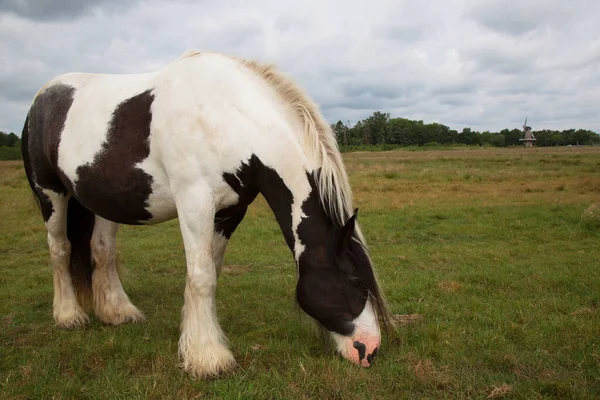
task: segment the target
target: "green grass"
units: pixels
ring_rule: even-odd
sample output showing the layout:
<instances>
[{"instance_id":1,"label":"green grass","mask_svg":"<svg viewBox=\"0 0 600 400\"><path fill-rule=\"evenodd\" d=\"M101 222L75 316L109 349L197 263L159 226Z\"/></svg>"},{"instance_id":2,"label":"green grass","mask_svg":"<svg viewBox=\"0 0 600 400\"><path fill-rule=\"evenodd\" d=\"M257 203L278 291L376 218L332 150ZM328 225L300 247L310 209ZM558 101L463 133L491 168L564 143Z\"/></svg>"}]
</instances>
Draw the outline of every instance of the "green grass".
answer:
<instances>
[{"instance_id":1,"label":"green grass","mask_svg":"<svg viewBox=\"0 0 600 400\"><path fill-rule=\"evenodd\" d=\"M374 367L362 370L324 351L321 341L300 315L293 301L296 273L293 260L271 213L261 197L253 205L228 247L217 294L219 317L239 366L234 374L211 381L193 381L177 367L177 344L185 274L183 247L176 220L153 227L122 227L118 236L123 285L134 303L147 314L148 322L111 328L95 320L83 329L64 331L52 327L52 278L43 224L30 196L20 162L0 162L0 398L148 398L312 398L327 399L390 398L596 398L600 396L600 226L581 222L582 211L600 201L600 148L541 148L533 149L455 149L344 154L361 222L383 287L396 314L421 314L415 322L400 326L397 337L386 338Z\"/></svg>"}]
</instances>

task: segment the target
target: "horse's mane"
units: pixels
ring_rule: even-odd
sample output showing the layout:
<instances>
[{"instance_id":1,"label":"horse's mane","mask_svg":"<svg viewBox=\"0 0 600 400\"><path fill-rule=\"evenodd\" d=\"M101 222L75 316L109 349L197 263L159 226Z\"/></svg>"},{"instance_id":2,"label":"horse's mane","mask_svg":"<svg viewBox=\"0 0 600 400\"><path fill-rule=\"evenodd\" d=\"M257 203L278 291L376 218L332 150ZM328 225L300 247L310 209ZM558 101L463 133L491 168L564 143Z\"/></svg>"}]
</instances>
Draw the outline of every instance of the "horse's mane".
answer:
<instances>
[{"instance_id":1,"label":"horse's mane","mask_svg":"<svg viewBox=\"0 0 600 400\"><path fill-rule=\"evenodd\" d=\"M285 75L272 64L263 64L250 60L241 60L242 64L249 68L270 84L284 102L288 105L295 115L302 123L304 127L304 147L309 158L315 161L319 168L319 173L315 178L317 182L319 194L328 214L332 219L340 224L344 224L351 215L352 208L352 194L344 164L341 157L335 137L331 129L320 113L318 107L291 78Z\"/></svg>"},{"instance_id":2,"label":"horse's mane","mask_svg":"<svg viewBox=\"0 0 600 400\"><path fill-rule=\"evenodd\" d=\"M271 86L277 94L304 126L304 141L303 146L309 159L314 160L318 168L314 175L321 202L326 212L335 225L342 226L352 214L352 193L347 174L335 136L331 128L322 115L317 105L291 77L281 71L274 64L264 64L256 61L230 56L255 73ZM356 239L363 248L368 261L364 267L369 270L356 272L368 279L362 280L374 282L369 288L375 308L386 328L391 328L395 325L387 302L380 288L369 258L366 243L359 226L356 223ZM181 58L202 54L192 50L184 53Z\"/></svg>"}]
</instances>

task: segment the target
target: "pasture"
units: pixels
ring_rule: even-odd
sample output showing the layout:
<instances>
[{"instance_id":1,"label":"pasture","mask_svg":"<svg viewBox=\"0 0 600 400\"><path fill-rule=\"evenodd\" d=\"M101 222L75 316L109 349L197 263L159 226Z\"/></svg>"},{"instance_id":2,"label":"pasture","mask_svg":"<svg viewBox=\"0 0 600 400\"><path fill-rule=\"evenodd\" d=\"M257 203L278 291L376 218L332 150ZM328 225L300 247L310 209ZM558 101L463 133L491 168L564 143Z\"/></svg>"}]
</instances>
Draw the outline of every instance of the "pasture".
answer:
<instances>
[{"instance_id":1,"label":"pasture","mask_svg":"<svg viewBox=\"0 0 600 400\"><path fill-rule=\"evenodd\" d=\"M193 381L178 368L177 350L185 274L183 245L176 221L149 227L122 226L118 237L123 286L134 304L147 314L148 321L114 328L100 324L94 316L89 326L68 332L52 327L52 277L43 221L32 200L21 162L0 161L0 398L96 398L191 398L314 398L325 399L392 398L600 398L600 224L580 222L581 213L591 204L600 202L600 148L560 148L521 149L469 148L344 154L361 223L382 285L400 322L397 336L386 337L373 368L363 370L325 351L317 332L301 315L293 300L296 275L294 261L269 208L260 195L230 242L217 292L219 318L239 365L235 373L212 381Z\"/></svg>"}]
</instances>

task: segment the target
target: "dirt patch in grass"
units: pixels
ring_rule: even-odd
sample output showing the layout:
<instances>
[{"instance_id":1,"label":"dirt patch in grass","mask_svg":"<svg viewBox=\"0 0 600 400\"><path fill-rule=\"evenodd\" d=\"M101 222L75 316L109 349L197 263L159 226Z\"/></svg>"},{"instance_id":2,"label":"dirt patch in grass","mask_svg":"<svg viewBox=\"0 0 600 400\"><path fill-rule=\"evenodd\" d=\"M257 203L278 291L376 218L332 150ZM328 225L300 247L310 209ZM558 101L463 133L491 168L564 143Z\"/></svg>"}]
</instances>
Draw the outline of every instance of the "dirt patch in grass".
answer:
<instances>
[{"instance_id":1,"label":"dirt patch in grass","mask_svg":"<svg viewBox=\"0 0 600 400\"><path fill-rule=\"evenodd\" d=\"M424 320L424 316L420 314L396 314L392 317L397 324L402 326L407 325L416 324L421 322Z\"/></svg>"},{"instance_id":2,"label":"dirt patch in grass","mask_svg":"<svg viewBox=\"0 0 600 400\"><path fill-rule=\"evenodd\" d=\"M444 281L438 283L438 286L443 292L448 293L455 293L461 290L462 286L461 283L454 281Z\"/></svg>"},{"instance_id":3,"label":"dirt patch in grass","mask_svg":"<svg viewBox=\"0 0 600 400\"><path fill-rule=\"evenodd\" d=\"M594 177L583 178L576 187L578 192L582 194L589 193L600 193L600 178Z\"/></svg>"},{"instance_id":4,"label":"dirt patch in grass","mask_svg":"<svg viewBox=\"0 0 600 400\"><path fill-rule=\"evenodd\" d=\"M250 271L251 269L249 265L230 264L232 265L224 265L222 268L221 273L226 275L233 276L237 276L242 275Z\"/></svg>"},{"instance_id":5,"label":"dirt patch in grass","mask_svg":"<svg viewBox=\"0 0 600 400\"><path fill-rule=\"evenodd\" d=\"M453 378L447 367L439 367L435 365L432 359L428 358L423 360L418 360L413 365L413 369L416 377L420 382L440 388L450 388L453 383Z\"/></svg>"},{"instance_id":6,"label":"dirt patch in grass","mask_svg":"<svg viewBox=\"0 0 600 400\"><path fill-rule=\"evenodd\" d=\"M487 398L490 399L495 399L504 397L510 393L511 393L513 389L511 385L506 384L502 384L502 385L495 387L491 388L489 391Z\"/></svg>"}]
</instances>

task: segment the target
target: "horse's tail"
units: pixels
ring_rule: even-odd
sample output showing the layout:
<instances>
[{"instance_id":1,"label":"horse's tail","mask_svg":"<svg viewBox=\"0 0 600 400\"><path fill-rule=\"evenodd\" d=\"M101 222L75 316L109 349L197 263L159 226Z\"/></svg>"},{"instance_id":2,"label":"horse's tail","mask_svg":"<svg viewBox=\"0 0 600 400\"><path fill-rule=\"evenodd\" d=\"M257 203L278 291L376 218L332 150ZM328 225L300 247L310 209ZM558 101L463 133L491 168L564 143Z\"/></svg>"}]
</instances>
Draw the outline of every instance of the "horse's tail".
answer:
<instances>
[{"instance_id":1,"label":"horse's tail","mask_svg":"<svg viewBox=\"0 0 600 400\"><path fill-rule=\"evenodd\" d=\"M79 303L84 310L88 310L93 305L92 288L92 275L94 268L94 263L91 252L91 240L94 227L95 217L94 213L84 207L73 197L71 197L68 204L67 219L67 237L71 245L71 251L69 269L72 281L77 297Z\"/></svg>"},{"instance_id":2,"label":"horse's tail","mask_svg":"<svg viewBox=\"0 0 600 400\"><path fill-rule=\"evenodd\" d=\"M33 174L31 161L29 153L29 114L26 118L22 132L21 139L21 148L22 158L27 179L31 189L32 189L32 196L39 209L40 207L40 203L38 198L35 194L35 184L33 178Z\"/></svg>"}]
</instances>

